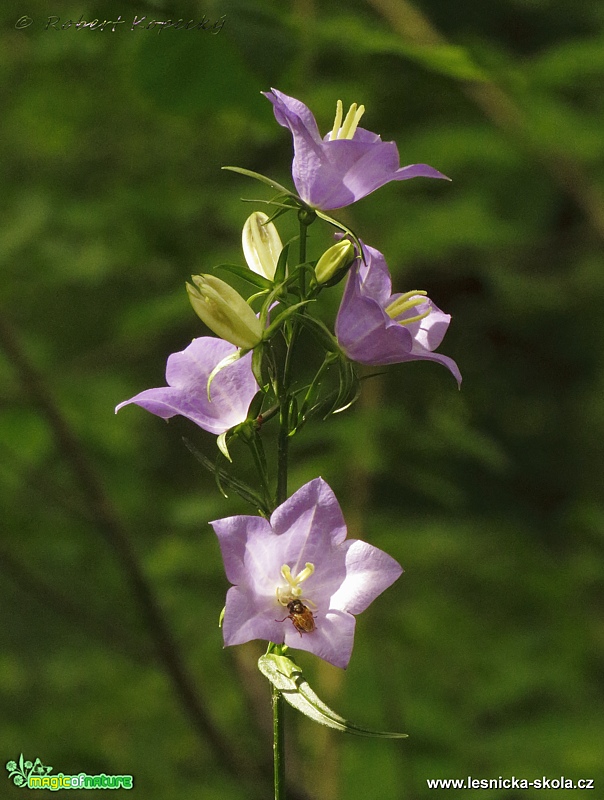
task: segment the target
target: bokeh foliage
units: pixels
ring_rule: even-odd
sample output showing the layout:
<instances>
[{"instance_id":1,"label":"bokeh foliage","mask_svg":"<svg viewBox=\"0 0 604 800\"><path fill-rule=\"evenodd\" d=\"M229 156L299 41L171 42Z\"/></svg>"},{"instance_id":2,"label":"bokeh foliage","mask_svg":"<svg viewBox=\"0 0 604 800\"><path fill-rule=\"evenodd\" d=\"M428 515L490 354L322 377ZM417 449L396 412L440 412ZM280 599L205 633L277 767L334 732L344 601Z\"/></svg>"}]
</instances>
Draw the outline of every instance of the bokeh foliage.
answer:
<instances>
[{"instance_id":1,"label":"bokeh foliage","mask_svg":"<svg viewBox=\"0 0 604 800\"><path fill-rule=\"evenodd\" d=\"M162 385L166 356L204 332L186 300L184 280L223 261L241 262L240 230L252 207L239 197L268 198L265 190L219 168L234 163L288 183L292 144L259 91L275 86L306 101L326 131L337 99L366 104L365 125L398 142L403 163L428 162L454 178L452 185L420 180L388 186L339 216L386 254L398 289L422 288L454 318L442 349L457 360L464 376L462 391L435 363L407 364L365 381L361 399L351 411L307 429L293 443L292 488L321 473L337 493L352 531L394 555L408 572L359 619L355 652L347 673L299 656L327 703L359 723L409 732L404 742L372 742L343 737L290 715L290 772L299 798L427 799L426 777L591 777L602 788L603 529L604 335L600 306L604 298L604 6L596 0L501 0L497 3L439 0L262 1L222 0L173 4L118 2L68 3L52 12L64 19L126 19L117 31L44 30L49 4L32 0L28 9L11 1L0 10L1 145L0 294L0 753L5 762L23 753L66 773L129 773L144 799L236 800L270 793L269 691L253 665L261 645L223 651L217 623L227 585L208 519L248 511L234 498L226 501L181 442L185 435L213 458L214 439L177 419L168 425L132 406L114 417L114 405L146 387ZM132 18L203 18L227 17L221 32L128 30ZM507 800L545 796L541 791L488 793ZM18 797L19 790L1 776L1 796ZM329 240L311 229L315 256ZM35 21L29 28L14 29L24 12Z\"/></svg>"}]
</instances>

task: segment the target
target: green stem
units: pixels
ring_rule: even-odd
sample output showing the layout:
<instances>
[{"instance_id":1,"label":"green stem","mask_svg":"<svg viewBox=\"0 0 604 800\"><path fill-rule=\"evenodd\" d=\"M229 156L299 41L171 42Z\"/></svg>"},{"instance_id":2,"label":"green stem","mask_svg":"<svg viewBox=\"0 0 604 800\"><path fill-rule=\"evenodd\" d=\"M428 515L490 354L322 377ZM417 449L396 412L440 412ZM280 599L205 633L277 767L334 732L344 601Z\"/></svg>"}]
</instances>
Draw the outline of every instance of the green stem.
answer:
<instances>
[{"instance_id":1,"label":"green stem","mask_svg":"<svg viewBox=\"0 0 604 800\"><path fill-rule=\"evenodd\" d=\"M289 443L289 407L288 396L286 393L280 405L280 424L278 440L278 453L276 506L280 505L287 499L288 493L288 465Z\"/></svg>"},{"instance_id":2,"label":"green stem","mask_svg":"<svg viewBox=\"0 0 604 800\"><path fill-rule=\"evenodd\" d=\"M272 510L271 505L271 495L262 441L256 432L246 440L253 457L255 465L259 475L262 488L264 503L268 510Z\"/></svg>"},{"instance_id":3,"label":"green stem","mask_svg":"<svg viewBox=\"0 0 604 800\"><path fill-rule=\"evenodd\" d=\"M299 229L300 233L299 238L299 264L304 264L306 260L307 229L310 222L305 218L300 217L299 220L300 225ZM300 280L301 298L304 299L305 295L305 275L304 271L301 271L300 276Z\"/></svg>"},{"instance_id":4,"label":"green stem","mask_svg":"<svg viewBox=\"0 0 604 800\"><path fill-rule=\"evenodd\" d=\"M298 321L294 318L291 334L288 344L277 393L279 416L276 505L281 505L288 498L288 465L290 430L290 406L291 396L290 377L293 351L299 329ZM284 708L284 700L280 691L272 686L273 728L274 780L274 800L285 800L285 754L284 749L285 737L283 716ZM308 226L315 219L314 215L310 217L300 218L299 263L306 263L306 239ZM304 270L300 270L300 300L306 299L306 283Z\"/></svg>"},{"instance_id":5,"label":"green stem","mask_svg":"<svg viewBox=\"0 0 604 800\"><path fill-rule=\"evenodd\" d=\"M284 700L280 691L272 685L273 734L274 772L274 796L275 800L285 800L285 754L284 749L285 737L283 713L284 709Z\"/></svg>"}]
</instances>

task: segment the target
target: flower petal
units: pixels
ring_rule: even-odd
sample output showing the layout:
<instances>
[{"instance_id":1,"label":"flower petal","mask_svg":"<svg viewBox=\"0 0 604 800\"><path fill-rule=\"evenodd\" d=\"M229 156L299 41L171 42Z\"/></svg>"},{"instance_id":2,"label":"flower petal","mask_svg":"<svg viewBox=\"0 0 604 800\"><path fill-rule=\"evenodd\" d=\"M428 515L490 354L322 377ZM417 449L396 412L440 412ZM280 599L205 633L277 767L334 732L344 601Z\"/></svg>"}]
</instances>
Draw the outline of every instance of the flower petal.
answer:
<instances>
[{"instance_id":1,"label":"flower petal","mask_svg":"<svg viewBox=\"0 0 604 800\"><path fill-rule=\"evenodd\" d=\"M285 629L284 642L290 647L307 651L332 664L343 669L348 665L353 649L356 620L351 614L335 609L323 614L316 613L316 629L311 633L299 633L293 626L290 621L285 620L290 627Z\"/></svg>"},{"instance_id":2,"label":"flower petal","mask_svg":"<svg viewBox=\"0 0 604 800\"><path fill-rule=\"evenodd\" d=\"M279 644L283 643L287 629L280 620L288 616L288 611L279 606L274 598L272 604L266 601L262 602L253 593L239 587L231 587L227 593L226 605L223 623L223 635L225 646L240 644L256 639L261 639ZM285 619L286 624L291 626L291 620Z\"/></svg>"},{"instance_id":3,"label":"flower petal","mask_svg":"<svg viewBox=\"0 0 604 800\"><path fill-rule=\"evenodd\" d=\"M237 515L210 522L218 538L227 577L230 583L237 585L248 585L251 575L258 571L263 575L271 570L278 560L271 557L271 541L274 536L270 528L268 521L261 517L245 515ZM277 576L283 562L277 566Z\"/></svg>"},{"instance_id":4,"label":"flower petal","mask_svg":"<svg viewBox=\"0 0 604 800\"><path fill-rule=\"evenodd\" d=\"M302 102L272 87L271 91L262 93L273 104L275 117L277 121L281 126L289 128L294 135L302 135L319 143L321 139L316 121L310 109Z\"/></svg>"},{"instance_id":5,"label":"flower petal","mask_svg":"<svg viewBox=\"0 0 604 800\"><path fill-rule=\"evenodd\" d=\"M372 298L362 294L358 273L350 273L336 321L335 332L340 346L350 359L359 363L370 365L384 365L408 360L412 350L413 342L410 332L403 326L399 325L391 320L378 302Z\"/></svg>"},{"instance_id":6,"label":"flower petal","mask_svg":"<svg viewBox=\"0 0 604 800\"><path fill-rule=\"evenodd\" d=\"M383 254L371 246L362 243L363 257L358 263L359 285L362 294L370 297L383 306L387 305L392 293L392 285L390 273Z\"/></svg>"},{"instance_id":7,"label":"flower petal","mask_svg":"<svg viewBox=\"0 0 604 800\"><path fill-rule=\"evenodd\" d=\"M168 386L146 390L116 406L116 413L125 405L133 403L164 419L179 415L186 417L210 433L219 434L244 421L251 401L257 390L257 385L251 369L251 353L219 372L212 383L210 401L207 396L207 381L211 372L222 359L235 352L237 348L231 344L215 337L198 337L185 350L170 355L167 362L166 375Z\"/></svg>"},{"instance_id":8,"label":"flower petal","mask_svg":"<svg viewBox=\"0 0 604 800\"><path fill-rule=\"evenodd\" d=\"M361 540L348 540L346 544L346 578L331 599L330 608L344 610L352 614L358 614L365 610L375 598L393 583L404 571L397 561L383 551Z\"/></svg>"},{"instance_id":9,"label":"flower petal","mask_svg":"<svg viewBox=\"0 0 604 800\"><path fill-rule=\"evenodd\" d=\"M302 553L310 554L316 544L323 548L326 543L339 544L346 538L346 527L343 515L335 495L327 483L321 478L316 478L303 486L274 511L270 521L272 528L277 535L289 535L295 538L296 545Z\"/></svg>"}]
</instances>

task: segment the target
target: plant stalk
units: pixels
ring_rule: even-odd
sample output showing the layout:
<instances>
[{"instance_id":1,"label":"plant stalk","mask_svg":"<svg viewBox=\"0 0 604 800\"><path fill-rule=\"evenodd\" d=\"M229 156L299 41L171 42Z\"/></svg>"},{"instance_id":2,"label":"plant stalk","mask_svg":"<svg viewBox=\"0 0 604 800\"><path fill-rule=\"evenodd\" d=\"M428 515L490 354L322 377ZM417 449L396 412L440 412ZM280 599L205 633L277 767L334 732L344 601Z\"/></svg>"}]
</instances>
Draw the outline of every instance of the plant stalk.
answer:
<instances>
[{"instance_id":1,"label":"plant stalk","mask_svg":"<svg viewBox=\"0 0 604 800\"><path fill-rule=\"evenodd\" d=\"M285 742L284 719L284 700L280 691L272 685L273 734L274 777L274 800L285 800L285 755L284 748Z\"/></svg>"}]
</instances>

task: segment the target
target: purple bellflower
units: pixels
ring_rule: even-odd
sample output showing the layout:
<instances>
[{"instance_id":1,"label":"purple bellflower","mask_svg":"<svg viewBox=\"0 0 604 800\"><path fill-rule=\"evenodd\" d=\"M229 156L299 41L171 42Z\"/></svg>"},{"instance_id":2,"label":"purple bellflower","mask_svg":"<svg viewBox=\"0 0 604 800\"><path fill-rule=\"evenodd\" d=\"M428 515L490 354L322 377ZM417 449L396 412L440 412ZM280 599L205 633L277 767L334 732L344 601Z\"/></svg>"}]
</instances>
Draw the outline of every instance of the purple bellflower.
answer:
<instances>
[{"instance_id":1,"label":"purple bellflower","mask_svg":"<svg viewBox=\"0 0 604 800\"><path fill-rule=\"evenodd\" d=\"M345 289L336 321L335 330L339 345L351 360L368 365L384 365L416 360L434 360L446 366L460 385L462 378L456 363L449 357L433 352L440 344L447 330L451 317L440 310L426 295L425 291L411 291L404 294L392 294L391 277L383 253L361 242L365 260L355 262L348 275Z\"/></svg>"},{"instance_id":2,"label":"purple bellflower","mask_svg":"<svg viewBox=\"0 0 604 800\"><path fill-rule=\"evenodd\" d=\"M354 103L343 121L342 102L338 101L335 121L331 132L321 138L315 118L305 104L274 89L263 94L272 102L277 123L291 131L294 145L293 180L301 199L311 207L323 210L330 210L345 207L366 196L387 183L417 177L449 179L437 170L425 164L417 164L401 167L397 145L393 142L383 142L379 135L357 126L365 108Z\"/></svg>"},{"instance_id":3,"label":"purple bellflower","mask_svg":"<svg viewBox=\"0 0 604 800\"><path fill-rule=\"evenodd\" d=\"M246 420L250 403L258 389L251 367L251 352L218 372L211 383L210 399L208 399L207 382L214 368L226 357L236 352L238 348L223 340L212 337L198 337L184 350L170 355L167 361L166 372L167 387L148 389L121 403L115 409L116 413L125 405L133 403L164 419L179 415L186 417L208 432L218 435Z\"/></svg>"},{"instance_id":4,"label":"purple bellflower","mask_svg":"<svg viewBox=\"0 0 604 800\"><path fill-rule=\"evenodd\" d=\"M338 667L345 668L350 660L355 630L355 615L365 610L371 602L400 576L402 569L396 561L384 552L362 541L346 539L345 521L335 495L323 479L317 478L306 484L276 509L269 520L254 516L234 516L211 522L219 540L227 577L232 586L227 593L223 627L225 646L261 639L309 651Z\"/></svg>"}]
</instances>

